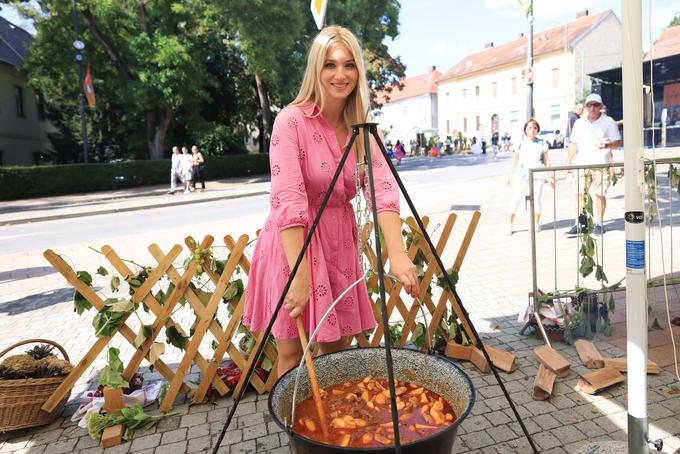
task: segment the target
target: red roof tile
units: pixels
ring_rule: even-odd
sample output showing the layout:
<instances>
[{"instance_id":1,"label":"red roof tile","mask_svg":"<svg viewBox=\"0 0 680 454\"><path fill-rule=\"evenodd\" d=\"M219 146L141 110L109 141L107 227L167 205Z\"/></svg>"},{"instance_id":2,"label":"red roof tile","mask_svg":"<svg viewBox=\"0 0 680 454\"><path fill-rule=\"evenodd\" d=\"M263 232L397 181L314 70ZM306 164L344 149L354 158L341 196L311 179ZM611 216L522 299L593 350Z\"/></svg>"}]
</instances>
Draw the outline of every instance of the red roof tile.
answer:
<instances>
[{"instance_id":1,"label":"red roof tile","mask_svg":"<svg viewBox=\"0 0 680 454\"><path fill-rule=\"evenodd\" d=\"M527 37L522 37L507 43L486 49L480 52L465 57L447 71L439 78L438 82L452 78L459 77L498 66L522 60L526 58ZM563 25L542 31L534 32L533 41L533 52L535 56L565 48L565 34L567 42L571 44L589 30L613 11L609 10L593 15L585 16Z\"/></svg>"},{"instance_id":2,"label":"red roof tile","mask_svg":"<svg viewBox=\"0 0 680 454\"><path fill-rule=\"evenodd\" d=\"M680 26L666 28L654 43L654 53L653 55L654 59L658 59L674 55L680 54ZM651 58L651 54L649 53L645 56L644 60L647 61Z\"/></svg>"},{"instance_id":3,"label":"red roof tile","mask_svg":"<svg viewBox=\"0 0 680 454\"><path fill-rule=\"evenodd\" d=\"M430 73L420 75L403 79L400 81L403 85L402 91L397 88L388 93L384 91L378 92L376 95L377 101L381 103L394 102L400 100L422 95L430 93L431 94L437 93L437 88L435 81L441 76L441 72L435 70ZM389 96L389 100L385 99Z\"/></svg>"}]
</instances>

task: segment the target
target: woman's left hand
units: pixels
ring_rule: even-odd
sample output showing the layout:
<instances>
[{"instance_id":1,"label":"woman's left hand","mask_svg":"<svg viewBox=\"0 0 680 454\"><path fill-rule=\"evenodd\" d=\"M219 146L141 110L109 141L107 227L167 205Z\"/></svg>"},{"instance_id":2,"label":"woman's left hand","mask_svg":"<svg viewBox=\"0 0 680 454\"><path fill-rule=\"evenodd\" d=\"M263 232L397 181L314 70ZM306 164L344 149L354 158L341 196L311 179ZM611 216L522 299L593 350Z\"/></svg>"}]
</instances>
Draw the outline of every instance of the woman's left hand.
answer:
<instances>
[{"instance_id":1,"label":"woman's left hand","mask_svg":"<svg viewBox=\"0 0 680 454\"><path fill-rule=\"evenodd\" d=\"M415 298L419 298L419 283L415 266L409 258L405 251L389 258L390 264L390 273L396 277L402 284L406 292L411 296Z\"/></svg>"}]
</instances>

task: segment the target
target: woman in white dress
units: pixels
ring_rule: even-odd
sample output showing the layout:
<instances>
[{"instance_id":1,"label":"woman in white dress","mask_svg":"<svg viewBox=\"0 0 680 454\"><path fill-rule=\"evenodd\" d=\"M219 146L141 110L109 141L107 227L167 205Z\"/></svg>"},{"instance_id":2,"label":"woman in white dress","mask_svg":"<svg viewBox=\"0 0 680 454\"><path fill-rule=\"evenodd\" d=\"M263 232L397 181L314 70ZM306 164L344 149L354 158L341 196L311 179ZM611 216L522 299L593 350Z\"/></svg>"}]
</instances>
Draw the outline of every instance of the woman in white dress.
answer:
<instances>
[{"instance_id":1,"label":"woman in white dress","mask_svg":"<svg viewBox=\"0 0 680 454\"><path fill-rule=\"evenodd\" d=\"M517 212L530 188L529 174L528 169L549 166L548 145L544 140L537 137L541 127L535 119L529 119L524 125L524 134L517 150L513 155L508 185L513 187L512 196L507 211L509 216L508 235L513 235L513 223ZM544 181L544 176L540 173L533 175L536 233L540 231L541 198ZM549 182L554 188L554 173L550 172Z\"/></svg>"}]
</instances>

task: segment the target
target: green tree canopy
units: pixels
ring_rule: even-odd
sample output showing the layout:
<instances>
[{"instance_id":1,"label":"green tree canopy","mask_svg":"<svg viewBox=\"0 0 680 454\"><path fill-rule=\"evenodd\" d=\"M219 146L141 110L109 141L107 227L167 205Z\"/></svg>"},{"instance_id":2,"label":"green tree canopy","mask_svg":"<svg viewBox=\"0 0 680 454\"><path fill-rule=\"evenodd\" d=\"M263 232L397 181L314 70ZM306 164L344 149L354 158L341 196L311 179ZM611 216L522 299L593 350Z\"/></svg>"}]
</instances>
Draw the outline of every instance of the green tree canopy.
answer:
<instances>
[{"instance_id":1,"label":"green tree canopy","mask_svg":"<svg viewBox=\"0 0 680 454\"><path fill-rule=\"evenodd\" d=\"M78 0L77 5L81 40L85 42L85 63L91 65L97 102L96 108L88 111L89 145L103 160L114 157L163 158L167 140L184 144L196 143L204 147L206 154L220 154L243 149L243 140L258 124L261 138L271 131L273 106L281 107L293 99L303 72L309 43L317 31L305 0L231 0L224 2L213 0ZM36 37L23 69L33 86L41 92L51 113L50 119L63 130L62 141L75 144L80 134L78 103L78 76L75 70L73 19L70 0L0 0L17 5L22 13L35 21ZM383 40L398 35L398 0L330 0L326 22L346 26L355 32L364 46L371 87L376 90L392 85L404 75L404 65L390 56Z\"/></svg>"}]
</instances>

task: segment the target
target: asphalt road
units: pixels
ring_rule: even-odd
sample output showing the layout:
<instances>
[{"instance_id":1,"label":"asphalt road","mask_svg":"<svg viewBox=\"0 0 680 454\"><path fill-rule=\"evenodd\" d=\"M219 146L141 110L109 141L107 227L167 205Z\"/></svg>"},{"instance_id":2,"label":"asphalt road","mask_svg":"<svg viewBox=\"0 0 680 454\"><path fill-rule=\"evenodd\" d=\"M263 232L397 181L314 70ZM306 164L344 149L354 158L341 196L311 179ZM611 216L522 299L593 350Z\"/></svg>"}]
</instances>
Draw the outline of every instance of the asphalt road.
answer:
<instances>
[{"instance_id":1,"label":"asphalt road","mask_svg":"<svg viewBox=\"0 0 680 454\"><path fill-rule=\"evenodd\" d=\"M224 227L238 225L238 231L253 231L261 226L268 212L268 194L225 201L206 202L175 207L151 208L131 212L97 215L79 218L47 221L3 227L0 237L0 256L30 250L56 249L73 244L87 244L138 235L171 236L178 230L189 231L196 236L205 233L229 230ZM437 159L424 158L406 159L398 168L402 180L421 215L462 208L453 204L456 198L442 196L465 181L501 175L509 172L510 156L504 155L495 160L485 156L447 156ZM402 213L407 213L407 205L402 203ZM468 204L461 209L476 207Z\"/></svg>"}]
</instances>

